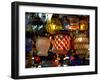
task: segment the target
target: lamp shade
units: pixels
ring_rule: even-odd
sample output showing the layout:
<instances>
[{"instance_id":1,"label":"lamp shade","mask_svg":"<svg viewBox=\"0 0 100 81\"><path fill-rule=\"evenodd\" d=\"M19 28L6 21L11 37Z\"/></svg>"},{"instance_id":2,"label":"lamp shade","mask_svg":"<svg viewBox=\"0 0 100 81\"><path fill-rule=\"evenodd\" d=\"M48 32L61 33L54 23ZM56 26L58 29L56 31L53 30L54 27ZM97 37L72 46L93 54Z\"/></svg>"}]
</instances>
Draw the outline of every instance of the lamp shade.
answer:
<instances>
[{"instance_id":1,"label":"lamp shade","mask_svg":"<svg viewBox=\"0 0 100 81\"><path fill-rule=\"evenodd\" d=\"M75 51L76 49L76 54L88 54L89 44L89 40L87 36L85 35L87 34L79 34L75 36L74 45Z\"/></svg>"},{"instance_id":2,"label":"lamp shade","mask_svg":"<svg viewBox=\"0 0 100 81\"><path fill-rule=\"evenodd\" d=\"M50 46L50 40L48 38L44 37L39 37L38 39L37 37L36 44L36 48L38 52L38 56L48 56L48 53L47 53Z\"/></svg>"},{"instance_id":3,"label":"lamp shade","mask_svg":"<svg viewBox=\"0 0 100 81\"><path fill-rule=\"evenodd\" d=\"M70 49L71 48L71 44L70 40L71 40L70 36L69 36L65 34L57 34L56 36L55 34L53 45L56 53L59 54L67 54L67 53Z\"/></svg>"}]
</instances>

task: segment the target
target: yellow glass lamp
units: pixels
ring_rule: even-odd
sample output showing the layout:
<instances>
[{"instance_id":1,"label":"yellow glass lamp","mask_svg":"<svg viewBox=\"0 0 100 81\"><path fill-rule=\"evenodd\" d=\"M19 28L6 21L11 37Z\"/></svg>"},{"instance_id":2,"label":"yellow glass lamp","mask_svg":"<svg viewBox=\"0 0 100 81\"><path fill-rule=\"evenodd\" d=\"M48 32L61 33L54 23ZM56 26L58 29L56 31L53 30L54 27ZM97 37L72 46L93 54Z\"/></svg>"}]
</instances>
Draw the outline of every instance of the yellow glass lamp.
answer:
<instances>
[{"instance_id":1,"label":"yellow glass lamp","mask_svg":"<svg viewBox=\"0 0 100 81\"><path fill-rule=\"evenodd\" d=\"M54 18L50 20L47 22L46 30L48 30L46 31L52 34L56 33L55 32L63 29L61 22L60 23L59 19L56 19Z\"/></svg>"}]
</instances>

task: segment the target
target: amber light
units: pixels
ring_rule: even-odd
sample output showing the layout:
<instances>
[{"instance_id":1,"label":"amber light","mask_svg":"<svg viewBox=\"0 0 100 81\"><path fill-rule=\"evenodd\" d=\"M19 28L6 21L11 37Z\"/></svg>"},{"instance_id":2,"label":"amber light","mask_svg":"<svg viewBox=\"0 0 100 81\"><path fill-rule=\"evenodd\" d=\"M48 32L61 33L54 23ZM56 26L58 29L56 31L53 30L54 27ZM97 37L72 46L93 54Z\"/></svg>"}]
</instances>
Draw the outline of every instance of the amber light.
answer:
<instances>
[{"instance_id":1,"label":"amber light","mask_svg":"<svg viewBox=\"0 0 100 81\"><path fill-rule=\"evenodd\" d=\"M57 53L61 54L65 54L69 51L70 47L70 37L67 35L56 35L53 43L55 49Z\"/></svg>"}]
</instances>

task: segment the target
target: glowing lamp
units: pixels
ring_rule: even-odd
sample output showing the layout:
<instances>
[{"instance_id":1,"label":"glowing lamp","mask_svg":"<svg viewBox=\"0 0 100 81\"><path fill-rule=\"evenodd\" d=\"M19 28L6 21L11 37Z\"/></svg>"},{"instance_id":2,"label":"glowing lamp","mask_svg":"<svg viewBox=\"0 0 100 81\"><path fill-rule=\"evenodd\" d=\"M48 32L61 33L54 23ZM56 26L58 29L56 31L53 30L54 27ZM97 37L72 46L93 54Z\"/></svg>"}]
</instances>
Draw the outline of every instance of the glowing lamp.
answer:
<instances>
[{"instance_id":1,"label":"glowing lamp","mask_svg":"<svg viewBox=\"0 0 100 81\"><path fill-rule=\"evenodd\" d=\"M76 50L76 54L88 54L89 44L89 40L87 36L85 35L87 34L79 34L75 36L74 43L74 49Z\"/></svg>"},{"instance_id":2,"label":"glowing lamp","mask_svg":"<svg viewBox=\"0 0 100 81\"><path fill-rule=\"evenodd\" d=\"M89 20L88 16L82 16L84 17L80 20L79 24L80 22L80 29L81 31L89 29L88 28Z\"/></svg>"},{"instance_id":3,"label":"glowing lamp","mask_svg":"<svg viewBox=\"0 0 100 81\"><path fill-rule=\"evenodd\" d=\"M79 18L76 16L68 16L68 19L70 23L68 29L71 30L78 30L79 28Z\"/></svg>"},{"instance_id":4,"label":"glowing lamp","mask_svg":"<svg viewBox=\"0 0 100 81\"><path fill-rule=\"evenodd\" d=\"M52 34L56 33L55 32L63 29L61 22L60 23L59 19L52 19L48 21L47 24L46 28L47 32L51 33Z\"/></svg>"},{"instance_id":5,"label":"glowing lamp","mask_svg":"<svg viewBox=\"0 0 100 81\"><path fill-rule=\"evenodd\" d=\"M71 40L70 36L61 34L57 34L54 39L53 44L54 49L57 54L67 54L67 53L70 49L71 48L71 44L70 40Z\"/></svg>"}]
</instances>

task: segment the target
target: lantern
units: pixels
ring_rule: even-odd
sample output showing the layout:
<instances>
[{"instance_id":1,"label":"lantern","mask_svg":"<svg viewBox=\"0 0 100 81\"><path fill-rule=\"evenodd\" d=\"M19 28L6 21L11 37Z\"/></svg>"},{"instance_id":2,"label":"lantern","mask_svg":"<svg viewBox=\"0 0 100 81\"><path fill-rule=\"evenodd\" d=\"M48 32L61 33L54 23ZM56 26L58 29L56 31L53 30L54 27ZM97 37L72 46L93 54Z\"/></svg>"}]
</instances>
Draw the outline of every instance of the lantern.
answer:
<instances>
[{"instance_id":1,"label":"lantern","mask_svg":"<svg viewBox=\"0 0 100 81\"><path fill-rule=\"evenodd\" d=\"M68 29L71 30L78 30L79 28L79 20L78 16L68 16L68 19L70 23Z\"/></svg>"},{"instance_id":2,"label":"lantern","mask_svg":"<svg viewBox=\"0 0 100 81\"><path fill-rule=\"evenodd\" d=\"M32 24L31 28L32 26L32 32L34 32L38 34L40 32L42 32L40 31L44 29L44 23L46 22L46 18L47 19L45 14L39 13L34 13L36 14L32 14L32 21L31 26Z\"/></svg>"},{"instance_id":3,"label":"lantern","mask_svg":"<svg viewBox=\"0 0 100 81\"><path fill-rule=\"evenodd\" d=\"M70 36L69 36L66 34L58 34L54 37L53 46L53 51L54 49L56 53L59 54L67 54L67 53L70 49L71 48L71 44L70 40L71 40Z\"/></svg>"},{"instance_id":4,"label":"lantern","mask_svg":"<svg viewBox=\"0 0 100 81\"><path fill-rule=\"evenodd\" d=\"M79 34L75 36L74 45L75 51L76 49L76 54L84 54L84 55L88 54L89 44L89 40L87 36L85 35L87 34Z\"/></svg>"},{"instance_id":5,"label":"lantern","mask_svg":"<svg viewBox=\"0 0 100 81\"><path fill-rule=\"evenodd\" d=\"M46 22L48 18L48 14L44 13L38 13L39 16L43 22Z\"/></svg>"},{"instance_id":6,"label":"lantern","mask_svg":"<svg viewBox=\"0 0 100 81\"><path fill-rule=\"evenodd\" d=\"M46 28L47 32L52 33L50 34L54 34L56 30L57 31L64 29L63 28L61 23L57 17L57 19L55 18L52 19L47 22L47 27Z\"/></svg>"},{"instance_id":7,"label":"lantern","mask_svg":"<svg viewBox=\"0 0 100 81\"><path fill-rule=\"evenodd\" d=\"M89 21L88 16L83 16L82 18L81 16L80 23L80 29L81 31L86 30L88 29L88 25Z\"/></svg>"},{"instance_id":8,"label":"lantern","mask_svg":"<svg viewBox=\"0 0 100 81\"><path fill-rule=\"evenodd\" d=\"M36 44L36 48L38 52L38 56L48 56L48 53L47 53L50 46L50 40L48 38L44 37L39 37L38 39L37 37Z\"/></svg>"}]
</instances>

